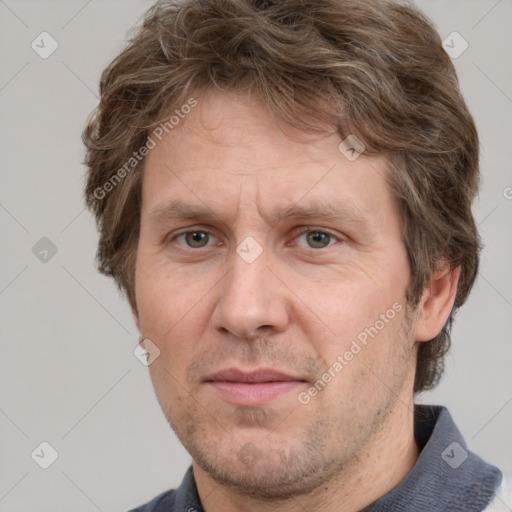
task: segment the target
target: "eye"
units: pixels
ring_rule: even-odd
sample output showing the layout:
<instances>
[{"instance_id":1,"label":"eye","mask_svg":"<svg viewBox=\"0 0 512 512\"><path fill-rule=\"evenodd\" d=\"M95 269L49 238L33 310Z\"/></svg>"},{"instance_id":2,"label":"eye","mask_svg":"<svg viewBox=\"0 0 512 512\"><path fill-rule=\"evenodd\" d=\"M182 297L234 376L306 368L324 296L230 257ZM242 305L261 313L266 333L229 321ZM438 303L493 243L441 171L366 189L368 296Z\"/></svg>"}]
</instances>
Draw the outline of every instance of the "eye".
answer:
<instances>
[{"instance_id":1,"label":"eye","mask_svg":"<svg viewBox=\"0 0 512 512\"><path fill-rule=\"evenodd\" d=\"M305 237L307 248L316 249L322 249L331 245L337 241L335 236L325 231L308 229L303 231L297 236L296 240L298 240L302 237Z\"/></svg>"},{"instance_id":2,"label":"eye","mask_svg":"<svg viewBox=\"0 0 512 512\"><path fill-rule=\"evenodd\" d=\"M182 239L185 241L185 246L194 249L202 248L207 246L211 238L215 238L211 234L205 231L197 230L192 230L178 234L172 241Z\"/></svg>"}]
</instances>

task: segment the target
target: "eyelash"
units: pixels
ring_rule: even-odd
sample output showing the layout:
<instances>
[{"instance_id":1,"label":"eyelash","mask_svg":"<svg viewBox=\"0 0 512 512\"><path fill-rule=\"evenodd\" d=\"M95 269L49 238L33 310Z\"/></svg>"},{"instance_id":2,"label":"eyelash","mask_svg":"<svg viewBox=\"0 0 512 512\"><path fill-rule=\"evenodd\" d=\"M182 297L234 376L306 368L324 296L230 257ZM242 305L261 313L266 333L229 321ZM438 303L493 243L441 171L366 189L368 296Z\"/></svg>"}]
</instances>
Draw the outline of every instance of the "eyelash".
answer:
<instances>
[{"instance_id":1,"label":"eyelash","mask_svg":"<svg viewBox=\"0 0 512 512\"><path fill-rule=\"evenodd\" d=\"M328 235L332 239L333 239L337 242L345 241L341 237L337 236L330 232L323 229L308 227L303 227L294 237L294 241L301 236L310 233L320 233ZM202 229L188 229L177 234L166 242L169 243L176 241L180 237L184 236L190 233L198 232L207 234L207 235L215 237L212 232ZM317 249L310 247L302 247L303 250L308 250L316 252L320 251L322 249L326 249L331 246L336 244L330 244L325 247ZM204 249L212 245L208 245L203 247L197 248L193 248L186 246L180 246L186 250L197 252L200 249Z\"/></svg>"}]
</instances>

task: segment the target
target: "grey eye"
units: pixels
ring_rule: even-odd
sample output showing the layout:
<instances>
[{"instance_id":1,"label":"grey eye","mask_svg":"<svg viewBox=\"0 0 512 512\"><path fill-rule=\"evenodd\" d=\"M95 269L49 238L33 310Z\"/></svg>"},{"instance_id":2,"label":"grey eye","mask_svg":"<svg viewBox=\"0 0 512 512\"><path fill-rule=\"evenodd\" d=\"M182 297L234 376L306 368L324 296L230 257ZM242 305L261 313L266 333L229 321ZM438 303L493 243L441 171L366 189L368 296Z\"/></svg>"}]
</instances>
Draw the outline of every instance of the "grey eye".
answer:
<instances>
[{"instance_id":1,"label":"grey eye","mask_svg":"<svg viewBox=\"0 0 512 512\"><path fill-rule=\"evenodd\" d=\"M205 232L199 231L191 231L184 234L187 245L192 248L198 248L203 247L208 244L209 238L209 234Z\"/></svg>"},{"instance_id":2,"label":"grey eye","mask_svg":"<svg viewBox=\"0 0 512 512\"><path fill-rule=\"evenodd\" d=\"M323 248L329 245L331 237L328 233L324 233L319 231L313 231L306 233L307 243L313 248Z\"/></svg>"}]
</instances>

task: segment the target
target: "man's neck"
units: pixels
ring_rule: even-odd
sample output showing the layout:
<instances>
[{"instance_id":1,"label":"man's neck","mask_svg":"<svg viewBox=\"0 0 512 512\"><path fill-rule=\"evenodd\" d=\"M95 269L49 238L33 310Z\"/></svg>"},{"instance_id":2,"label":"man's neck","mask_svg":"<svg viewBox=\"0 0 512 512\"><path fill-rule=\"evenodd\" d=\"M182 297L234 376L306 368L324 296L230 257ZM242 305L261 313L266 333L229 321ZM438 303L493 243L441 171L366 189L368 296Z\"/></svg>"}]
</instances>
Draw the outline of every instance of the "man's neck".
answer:
<instances>
[{"instance_id":1,"label":"man's neck","mask_svg":"<svg viewBox=\"0 0 512 512\"><path fill-rule=\"evenodd\" d=\"M194 462L193 467L196 484L205 512L235 512L242 510L249 512L263 511L286 512L319 509L325 512L337 511L354 512L361 510L389 492L399 484L413 468L420 454L414 436L414 404L412 398L408 405L401 403L393 412L394 417L390 419L386 428L376 434L358 457L341 472L311 493L280 502L259 500L218 484Z\"/></svg>"}]
</instances>

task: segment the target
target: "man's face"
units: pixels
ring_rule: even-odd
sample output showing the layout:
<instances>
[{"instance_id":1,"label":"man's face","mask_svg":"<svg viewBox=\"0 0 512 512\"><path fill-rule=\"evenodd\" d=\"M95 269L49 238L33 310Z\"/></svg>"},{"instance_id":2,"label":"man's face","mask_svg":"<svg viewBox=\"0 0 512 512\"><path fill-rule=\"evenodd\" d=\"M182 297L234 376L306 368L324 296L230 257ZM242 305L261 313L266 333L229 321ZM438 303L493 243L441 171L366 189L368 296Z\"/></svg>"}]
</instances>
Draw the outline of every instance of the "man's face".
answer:
<instances>
[{"instance_id":1,"label":"man's face","mask_svg":"<svg viewBox=\"0 0 512 512\"><path fill-rule=\"evenodd\" d=\"M198 98L198 106L149 153L144 173L140 239L137 254L136 277L137 314L140 332L160 349L160 355L150 366L151 376L160 405L174 430L199 467L221 483L242 487L253 495L282 496L303 493L367 456L379 434L403 416L411 400L415 361L414 342L406 316L405 295L410 271L395 204L386 181L386 159L361 156L351 162L339 149L339 135L313 137L274 122L264 107L253 99L237 100L212 92Z\"/></svg>"}]
</instances>

